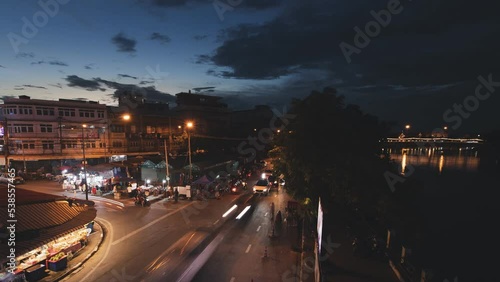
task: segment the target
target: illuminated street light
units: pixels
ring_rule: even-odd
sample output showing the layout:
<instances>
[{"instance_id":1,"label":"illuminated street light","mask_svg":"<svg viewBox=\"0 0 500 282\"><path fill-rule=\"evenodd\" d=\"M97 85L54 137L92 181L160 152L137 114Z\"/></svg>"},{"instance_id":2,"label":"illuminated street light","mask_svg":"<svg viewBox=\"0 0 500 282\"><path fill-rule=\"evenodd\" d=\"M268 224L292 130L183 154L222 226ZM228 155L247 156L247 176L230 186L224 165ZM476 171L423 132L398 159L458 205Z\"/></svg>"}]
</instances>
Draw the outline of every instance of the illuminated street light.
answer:
<instances>
[{"instance_id":1,"label":"illuminated street light","mask_svg":"<svg viewBox=\"0 0 500 282\"><path fill-rule=\"evenodd\" d=\"M193 126L193 122L188 122L186 123L188 138L188 147L189 165L189 183L191 183L192 177L192 167L191 150L190 133L189 128L190 130Z\"/></svg>"},{"instance_id":2,"label":"illuminated street light","mask_svg":"<svg viewBox=\"0 0 500 282\"><path fill-rule=\"evenodd\" d=\"M406 126L405 124L405 129L410 129L410 125L408 123Z\"/></svg>"},{"instance_id":3,"label":"illuminated street light","mask_svg":"<svg viewBox=\"0 0 500 282\"><path fill-rule=\"evenodd\" d=\"M84 130L87 126L88 125L84 124L82 126L82 140L83 158L83 162L84 178L85 192L86 200L88 200L88 189L87 178L86 163L85 146L85 135Z\"/></svg>"}]
</instances>

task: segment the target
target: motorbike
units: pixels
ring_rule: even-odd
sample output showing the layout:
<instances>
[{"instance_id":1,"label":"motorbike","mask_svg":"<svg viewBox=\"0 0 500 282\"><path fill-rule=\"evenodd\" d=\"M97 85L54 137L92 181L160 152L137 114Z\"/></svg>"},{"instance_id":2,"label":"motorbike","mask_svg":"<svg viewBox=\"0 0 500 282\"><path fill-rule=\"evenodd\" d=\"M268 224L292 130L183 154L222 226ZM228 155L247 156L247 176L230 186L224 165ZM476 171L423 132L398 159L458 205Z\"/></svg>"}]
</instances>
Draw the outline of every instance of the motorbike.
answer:
<instances>
[{"instance_id":1,"label":"motorbike","mask_svg":"<svg viewBox=\"0 0 500 282\"><path fill-rule=\"evenodd\" d=\"M146 196L144 195L139 195L136 197L135 204L136 205L141 205L143 207L147 206L149 203Z\"/></svg>"}]
</instances>

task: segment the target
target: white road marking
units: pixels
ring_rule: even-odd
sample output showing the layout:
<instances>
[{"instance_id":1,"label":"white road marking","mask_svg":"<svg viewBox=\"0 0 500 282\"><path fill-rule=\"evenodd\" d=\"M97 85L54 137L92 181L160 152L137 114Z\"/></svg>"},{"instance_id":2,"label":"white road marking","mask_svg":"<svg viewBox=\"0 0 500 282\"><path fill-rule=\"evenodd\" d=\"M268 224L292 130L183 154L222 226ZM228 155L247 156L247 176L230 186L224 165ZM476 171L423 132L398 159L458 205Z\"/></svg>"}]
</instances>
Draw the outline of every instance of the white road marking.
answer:
<instances>
[{"instance_id":1,"label":"white road marking","mask_svg":"<svg viewBox=\"0 0 500 282\"><path fill-rule=\"evenodd\" d=\"M261 229L261 225L260 227L259 225L256 231L256 232L260 232L258 231Z\"/></svg>"},{"instance_id":2,"label":"white road marking","mask_svg":"<svg viewBox=\"0 0 500 282\"><path fill-rule=\"evenodd\" d=\"M235 281L235 277L232 277L230 280L230 282L234 282Z\"/></svg>"},{"instance_id":3,"label":"white road marking","mask_svg":"<svg viewBox=\"0 0 500 282\"><path fill-rule=\"evenodd\" d=\"M266 211L265 215L267 218L268 213Z\"/></svg>"},{"instance_id":4,"label":"white road marking","mask_svg":"<svg viewBox=\"0 0 500 282\"><path fill-rule=\"evenodd\" d=\"M178 212L187 207L197 202L193 201L194 202L190 203L183 207L179 209L173 211L163 216L156 219L157 220L152 221L146 225L128 234L113 242L112 241L112 245L115 245L141 232L145 229L148 228L153 225L169 216Z\"/></svg>"},{"instance_id":5,"label":"white road marking","mask_svg":"<svg viewBox=\"0 0 500 282\"><path fill-rule=\"evenodd\" d=\"M248 253L250 250L252 245L250 244L249 244L245 252L246 253Z\"/></svg>"}]
</instances>

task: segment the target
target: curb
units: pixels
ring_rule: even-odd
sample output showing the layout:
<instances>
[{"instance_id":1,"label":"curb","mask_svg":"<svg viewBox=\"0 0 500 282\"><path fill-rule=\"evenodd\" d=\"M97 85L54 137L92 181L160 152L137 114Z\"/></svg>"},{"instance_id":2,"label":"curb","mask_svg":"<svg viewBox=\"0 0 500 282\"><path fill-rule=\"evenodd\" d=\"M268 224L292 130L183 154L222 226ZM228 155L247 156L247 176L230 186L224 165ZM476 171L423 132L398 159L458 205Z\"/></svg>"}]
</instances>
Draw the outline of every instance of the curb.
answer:
<instances>
[{"instance_id":1,"label":"curb","mask_svg":"<svg viewBox=\"0 0 500 282\"><path fill-rule=\"evenodd\" d=\"M53 281L61 281L65 278L66 278L72 274L78 272L85 262L96 253L99 249L104 239L106 231L103 227L103 225L99 224L97 220L94 220L94 224L96 224L101 228L102 232L100 237L100 241L98 242L96 247L80 262L78 263L70 269L68 270L58 278L57 278Z\"/></svg>"}]
</instances>

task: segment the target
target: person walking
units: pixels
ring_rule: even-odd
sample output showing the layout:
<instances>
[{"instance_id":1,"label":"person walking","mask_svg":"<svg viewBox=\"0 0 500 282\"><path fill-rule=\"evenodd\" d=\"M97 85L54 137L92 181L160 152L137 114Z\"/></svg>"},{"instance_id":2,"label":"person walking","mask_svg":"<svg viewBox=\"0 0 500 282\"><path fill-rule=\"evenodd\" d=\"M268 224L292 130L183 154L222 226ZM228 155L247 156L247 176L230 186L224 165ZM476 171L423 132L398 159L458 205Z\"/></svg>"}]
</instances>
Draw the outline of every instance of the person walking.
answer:
<instances>
[{"instance_id":1,"label":"person walking","mask_svg":"<svg viewBox=\"0 0 500 282\"><path fill-rule=\"evenodd\" d=\"M178 202L179 192L177 188L177 186L174 191L174 199L176 203Z\"/></svg>"}]
</instances>

